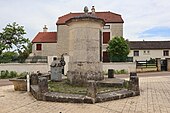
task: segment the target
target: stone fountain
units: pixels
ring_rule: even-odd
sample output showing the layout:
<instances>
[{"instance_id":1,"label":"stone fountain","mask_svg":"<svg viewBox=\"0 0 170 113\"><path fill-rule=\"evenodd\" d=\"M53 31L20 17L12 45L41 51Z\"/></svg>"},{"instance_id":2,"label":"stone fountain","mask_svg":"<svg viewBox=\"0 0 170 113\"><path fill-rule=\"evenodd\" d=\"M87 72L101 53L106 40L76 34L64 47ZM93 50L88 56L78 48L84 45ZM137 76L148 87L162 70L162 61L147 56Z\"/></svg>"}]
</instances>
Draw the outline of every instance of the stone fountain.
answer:
<instances>
[{"instance_id":1,"label":"stone fountain","mask_svg":"<svg viewBox=\"0 0 170 113\"><path fill-rule=\"evenodd\" d=\"M92 14L88 13L88 9L86 6L84 9L84 14L81 15L70 19L65 23L69 26L69 53L70 59L68 65L68 71L67 75L69 80L71 84L80 85L86 84L87 82L87 80L95 80L95 81L104 79L104 77L102 73L102 66L101 59L100 55L101 51L100 45L101 41L101 30L105 23L104 20L99 18L93 13Z\"/></svg>"}]
</instances>

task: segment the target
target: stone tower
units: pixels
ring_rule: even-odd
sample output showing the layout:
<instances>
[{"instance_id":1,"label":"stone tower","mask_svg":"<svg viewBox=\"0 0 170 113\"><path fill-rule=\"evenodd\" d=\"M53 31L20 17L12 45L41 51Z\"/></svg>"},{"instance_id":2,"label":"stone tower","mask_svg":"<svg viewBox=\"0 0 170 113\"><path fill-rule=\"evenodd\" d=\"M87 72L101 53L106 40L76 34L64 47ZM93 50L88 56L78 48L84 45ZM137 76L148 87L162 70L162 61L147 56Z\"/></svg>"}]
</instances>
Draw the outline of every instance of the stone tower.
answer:
<instances>
[{"instance_id":1,"label":"stone tower","mask_svg":"<svg viewBox=\"0 0 170 113\"><path fill-rule=\"evenodd\" d=\"M85 7L84 12L85 12L83 15L69 19L66 23L69 27L69 53L70 58L68 66L68 71L67 75L69 80L71 83L72 84L82 85L86 83L88 79L89 80L100 80L104 79L103 75L102 74L102 65L100 61L100 50L101 30L104 24L104 20L97 17L93 14L93 15L88 13L88 11L87 7Z\"/></svg>"}]
</instances>

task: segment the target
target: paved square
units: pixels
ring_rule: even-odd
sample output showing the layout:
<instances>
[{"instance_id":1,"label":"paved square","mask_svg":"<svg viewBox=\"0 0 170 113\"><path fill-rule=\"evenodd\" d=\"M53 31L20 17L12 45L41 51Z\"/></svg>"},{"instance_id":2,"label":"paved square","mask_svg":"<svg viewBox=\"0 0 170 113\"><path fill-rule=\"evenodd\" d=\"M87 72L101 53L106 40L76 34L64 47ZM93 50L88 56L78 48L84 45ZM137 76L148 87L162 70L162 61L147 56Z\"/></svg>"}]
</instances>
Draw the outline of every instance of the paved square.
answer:
<instances>
[{"instance_id":1,"label":"paved square","mask_svg":"<svg viewBox=\"0 0 170 113\"><path fill-rule=\"evenodd\" d=\"M113 113L170 113L170 76L158 76L154 77L150 76L151 77L144 76L146 77L140 77L140 85L141 95L136 97L134 97L118 100L101 103L91 104L80 104L68 103L48 102L38 101L33 98L30 93L24 92L17 92L13 90L13 86L12 85L8 86L4 86L0 87L0 113L61 113Z\"/></svg>"}]
</instances>

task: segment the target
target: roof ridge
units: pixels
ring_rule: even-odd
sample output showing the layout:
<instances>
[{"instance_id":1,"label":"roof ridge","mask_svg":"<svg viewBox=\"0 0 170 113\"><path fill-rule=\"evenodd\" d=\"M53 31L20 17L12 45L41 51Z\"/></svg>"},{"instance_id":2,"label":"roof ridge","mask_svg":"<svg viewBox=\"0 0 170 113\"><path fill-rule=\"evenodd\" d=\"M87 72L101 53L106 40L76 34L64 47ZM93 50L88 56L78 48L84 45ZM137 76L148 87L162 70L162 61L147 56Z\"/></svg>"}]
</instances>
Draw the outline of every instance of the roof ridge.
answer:
<instances>
[{"instance_id":1,"label":"roof ridge","mask_svg":"<svg viewBox=\"0 0 170 113\"><path fill-rule=\"evenodd\" d=\"M152 41L128 41L131 42L170 42L170 40L158 41L154 41L156 40Z\"/></svg>"},{"instance_id":2,"label":"roof ridge","mask_svg":"<svg viewBox=\"0 0 170 113\"><path fill-rule=\"evenodd\" d=\"M42 32L44 31L38 33L58 33L54 31L50 32Z\"/></svg>"},{"instance_id":3,"label":"roof ridge","mask_svg":"<svg viewBox=\"0 0 170 113\"><path fill-rule=\"evenodd\" d=\"M97 11L99 12L96 11L95 13L112 13L117 15L121 15L120 14L112 12L113 11ZM61 17L65 16L69 14L81 14L85 12L71 12L69 13L68 13L64 15L60 16ZM90 13L92 12L87 12Z\"/></svg>"},{"instance_id":4,"label":"roof ridge","mask_svg":"<svg viewBox=\"0 0 170 113\"><path fill-rule=\"evenodd\" d=\"M96 10L95 14L96 12L96 16L102 19L107 23L107 22L110 23L110 22L113 23L124 23L124 22L120 14L115 13L110 11L101 11L97 12ZM74 13L71 12L69 13L68 13L59 17L56 23L56 25L61 25L65 24L66 21L73 17L78 16L82 14L84 14L84 12L72 12ZM91 14L91 12L88 13Z\"/></svg>"}]
</instances>

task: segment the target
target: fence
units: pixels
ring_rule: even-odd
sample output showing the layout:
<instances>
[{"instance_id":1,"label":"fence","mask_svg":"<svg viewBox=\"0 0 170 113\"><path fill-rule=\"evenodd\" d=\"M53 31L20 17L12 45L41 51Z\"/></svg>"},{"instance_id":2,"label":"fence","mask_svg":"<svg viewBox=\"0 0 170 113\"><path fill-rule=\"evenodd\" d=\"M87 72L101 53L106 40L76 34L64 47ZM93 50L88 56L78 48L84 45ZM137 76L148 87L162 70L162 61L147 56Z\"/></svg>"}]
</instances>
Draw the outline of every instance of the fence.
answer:
<instances>
[{"instance_id":1,"label":"fence","mask_svg":"<svg viewBox=\"0 0 170 113\"><path fill-rule=\"evenodd\" d=\"M139 72L153 72L158 70L157 63L156 61L150 61L144 60L146 61L136 61L136 71Z\"/></svg>"},{"instance_id":2,"label":"fence","mask_svg":"<svg viewBox=\"0 0 170 113\"><path fill-rule=\"evenodd\" d=\"M26 63L48 63L48 57L46 56L31 56L33 57L28 57L25 62Z\"/></svg>"},{"instance_id":3,"label":"fence","mask_svg":"<svg viewBox=\"0 0 170 113\"><path fill-rule=\"evenodd\" d=\"M153 68L157 67L157 65L156 61L150 61L144 60L146 61L136 61L136 68Z\"/></svg>"}]
</instances>

